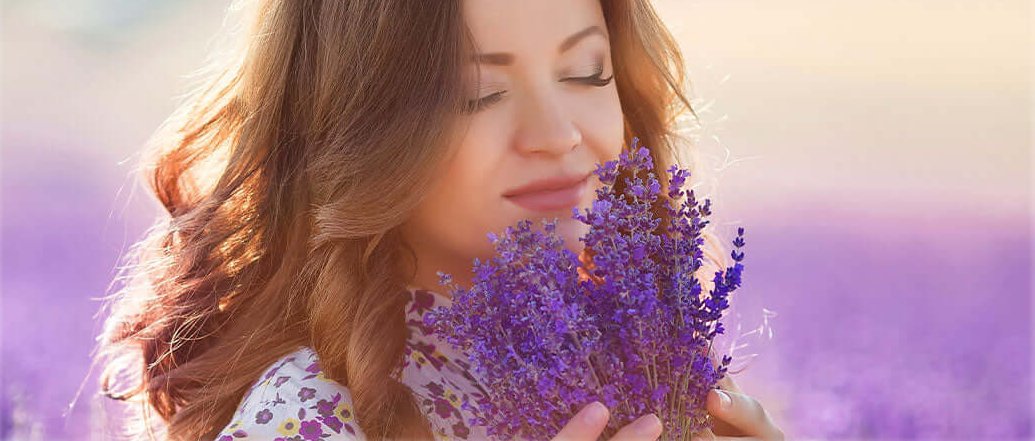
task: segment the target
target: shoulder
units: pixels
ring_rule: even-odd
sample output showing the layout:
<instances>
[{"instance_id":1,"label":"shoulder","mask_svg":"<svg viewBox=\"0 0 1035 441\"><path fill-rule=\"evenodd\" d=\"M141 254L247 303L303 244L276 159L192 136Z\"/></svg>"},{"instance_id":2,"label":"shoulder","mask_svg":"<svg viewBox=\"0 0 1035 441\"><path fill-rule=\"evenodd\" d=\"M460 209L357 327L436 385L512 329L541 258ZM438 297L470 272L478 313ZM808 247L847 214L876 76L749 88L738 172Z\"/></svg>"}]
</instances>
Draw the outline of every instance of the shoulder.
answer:
<instances>
[{"instance_id":1,"label":"shoulder","mask_svg":"<svg viewBox=\"0 0 1035 441\"><path fill-rule=\"evenodd\" d=\"M304 347L279 359L268 368L245 394L231 421L216 437L216 441L269 440L297 441L306 440L339 441L365 439L355 419L349 390L339 383L324 376L315 353L311 348Z\"/></svg>"}]
</instances>

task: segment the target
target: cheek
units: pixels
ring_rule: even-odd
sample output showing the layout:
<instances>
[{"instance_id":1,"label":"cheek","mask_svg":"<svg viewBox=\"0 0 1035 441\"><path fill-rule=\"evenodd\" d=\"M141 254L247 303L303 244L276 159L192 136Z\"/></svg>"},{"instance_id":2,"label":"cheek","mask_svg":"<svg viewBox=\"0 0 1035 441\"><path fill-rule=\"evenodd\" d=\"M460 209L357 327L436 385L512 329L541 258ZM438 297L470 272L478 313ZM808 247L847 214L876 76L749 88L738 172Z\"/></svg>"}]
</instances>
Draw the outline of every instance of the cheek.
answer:
<instances>
[{"instance_id":1,"label":"cheek","mask_svg":"<svg viewBox=\"0 0 1035 441\"><path fill-rule=\"evenodd\" d=\"M511 176L516 170L507 163L513 159L508 157L506 133L510 133L515 115L497 108L496 111L480 115L472 124L463 139L455 155L414 215L415 234L421 234L443 252L469 259L474 257L491 255L492 247L485 236L490 231L499 233L522 218L525 213L508 208L500 194L522 176ZM596 93L574 97L569 105L570 115L582 134L586 160L601 163L617 158L623 146L624 120L616 89L611 87L608 93ZM589 227L572 218L569 212L559 219L558 230L570 250L581 250L579 239ZM593 175L590 186L578 206L581 212L590 206L600 182Z\"/></svg>"},{"instance_id":2,"label":"cheek","mask_svg":"<svg viewBox=\"0 0 1035 441\"><path fill-rule=\"evenodd\" d=\"M580 240L589 230L589 226L575 219L569 219L559 223L557 229L558 233L563 240L565 248L577 253L581 252L584 246Z\"/></svg>"},{"instance_id":3,"label":"cheek","mask_svg":"<svg viewBox=\"0 0 1035 441\"><path fill-rule=\"evenodd\" d=\"M590 100L586 100L580 114L580 124L588 154L593 162L599 164L618 159L625 143L624 134L624 116L617 93L617 89L611 87L608 93L602 93ZM595 198L595 190L601 186L595 175L591 179L591 191L587 192L580 207L588 207Z\"/></svg>"},{"instance_id":4,"label":"cheek","mask_svg":"<svg viewBox=\"0 0 1035 441\"><path fill-rule=\"evenodd\" d=\"M624 118L616 88L610 87L608 93L598 93L584 99L580 99L576 108L575 119L582 133L587 159L597 164L618 159L624 144ZM583 248L580 238L588 232L589 226L571 217L570 212L566 219L562 219L558 226L558 231L564 241L566 247L577 252ZM590 179L590 184L577 207L583 214L592 204L596 197L596 190L603 186L593 174ZM587 169L595 168L587 165Z\"/></svg>"},{"instance_id":5,"label":"cheek","mask_svg":"<svg viewBox=\"0 0 1035 441\"><path fill-rule=\"evenodd\" d=\"M485 235L504 221L500 219L499 182L495 165L497 161L493 143L501 141L477 136L477 132L473 126L451 160L442 170L435 183L428 189L428 193L411 218L411 234L422 237L427 246L433 247L436 255L460 256L466 259L484 254L492 248Z\"/></svg>"},{"instance_id":6,"label":"cheek","mask_svg":"<svg viewBox=\"0 0 1035 441\"><path fill-rule=\"evenodd\" d=\"M601 91L579 101L577 116L578 123L584 138L584 143L590 150L596 162L601 163L618 158L624 143L624 117L617 91L614 86L609 86L605 91Z\"/></svg>"}]
</instances>

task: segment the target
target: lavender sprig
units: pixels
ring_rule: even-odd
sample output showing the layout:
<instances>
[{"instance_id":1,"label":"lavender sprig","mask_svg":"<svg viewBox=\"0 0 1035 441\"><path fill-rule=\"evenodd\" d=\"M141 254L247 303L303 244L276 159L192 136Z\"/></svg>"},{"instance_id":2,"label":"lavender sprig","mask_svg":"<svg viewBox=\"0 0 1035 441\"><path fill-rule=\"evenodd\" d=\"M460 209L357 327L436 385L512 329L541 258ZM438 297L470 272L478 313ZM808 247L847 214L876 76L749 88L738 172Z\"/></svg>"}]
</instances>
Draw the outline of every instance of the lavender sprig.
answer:
<instances>
[{"instance_id":1,"label":"lavender sprig","mask_svg":"<svg viewBox=\"0 0 1035 441\"><path fill-rule=\"evenodd\" d=\"M702 232L709 222L710 199L699 205L692 190L682 189L691 173L672 165L668 170L668 191L663 198L650 153L633 138L632 149L623 152L617 160L598 165L594 173L602 183L591 208L582 213L573 208L573 217L590 227L582 238L588 262L566 248L556 232L556 220L544 220L542 231L534 230L528 219L508 228L503 236L488 235L497 253L488 261L475 260L470 290L453 283L450 275L439 272L441 285L448 286L453 300L450 307L436 308L425 316L426 323L452 345L469 356L474 373L489 394L478 399L473 424L487 426L489 435L499 439L551 439L582 406L599 399L613 411L605 436L641 415L653 412L664 422L663 439L687 439L710 424L704 405L707 392L726 374L731 358L725 355L716 367L710 358L712 339L725 331L719 321L731 295L741 284L744 228L738 228L732 266L714 274L712 288L704 297L697 274L702 265ZM654 207L660 204L666 216L657 217Z\"/></svg>"}]
</instances>

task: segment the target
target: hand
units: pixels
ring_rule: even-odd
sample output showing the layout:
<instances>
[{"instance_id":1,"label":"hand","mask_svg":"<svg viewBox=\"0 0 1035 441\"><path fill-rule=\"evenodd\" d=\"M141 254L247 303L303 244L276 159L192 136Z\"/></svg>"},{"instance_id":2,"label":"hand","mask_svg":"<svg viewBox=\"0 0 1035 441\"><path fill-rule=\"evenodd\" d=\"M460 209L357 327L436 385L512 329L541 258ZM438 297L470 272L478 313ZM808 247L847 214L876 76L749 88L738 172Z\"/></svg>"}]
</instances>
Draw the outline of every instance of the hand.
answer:
<instances>
[{"instance_id":1,"label":"hand","mask_svg":"<svg viewBox=\"0 0 1035 441\"><path fill-rule=\"evenodd\" d=\"M720 387L731 399L729 407L722 406L723 400L716 389L709 391L705 407L714 420L712 430L707 430L692 439L696 440L741 441L784 441L784 433L773 422L766 411L758 401L742 392L727 373L718 383Z\"/></svg>"},{"instance_id":2,"label":"hand","mask_svg":"<svg viewBox=\"0 0 1035 441\"><path fill-rule=\"evenodd\" d=\"M596 441L604 429L610 417L609 411L602 403L594 402L582 408L562 429L551 441ZM659 418L653 414L647 414L622 427L609 441L626 441L655 440L661 435L663 427Z\"/></svg>"}]
</instances>

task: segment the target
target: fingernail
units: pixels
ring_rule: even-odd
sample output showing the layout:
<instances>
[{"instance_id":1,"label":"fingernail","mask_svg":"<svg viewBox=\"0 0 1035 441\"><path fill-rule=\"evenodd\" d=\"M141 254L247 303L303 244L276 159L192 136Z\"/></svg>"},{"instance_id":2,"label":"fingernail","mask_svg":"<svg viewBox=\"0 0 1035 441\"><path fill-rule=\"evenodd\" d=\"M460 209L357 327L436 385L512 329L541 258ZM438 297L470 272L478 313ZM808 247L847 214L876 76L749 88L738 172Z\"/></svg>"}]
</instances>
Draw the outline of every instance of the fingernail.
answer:
<instances>
[{"instance_id":1,"label":"fingernail","mask_svg":"<svg viewBox=\"0 0 1035 441\"><path fill-rule=\"evenodd\" d=\"M726 409L730 407L732 403L731 397L725 392L717 388L716 390L720 398L720 404L723 409Z\"/></svg>"},{"instance_id":2,"label":"fingernail","mask_svg":"<svg viewBox=\"0 0 1035 441\"><path fill-rule=\"evenodd\" d=\"M585 410L582 419L587 425L598 425L602 423L606 416L606 407L601 403L597 401L590 404Z\"/></svg>"},{"instance_id":3,"label":"fingernail","mask_svg":"<svg viewBox=\"0 0 1035 441\"><path fill-rule=\"evenodd\" d=\"M660 419L655 414L648 414L636 420L633 426L634 432L641 435L653 435L660 429L661 425Z\"/></svg>"}]
</instances>

